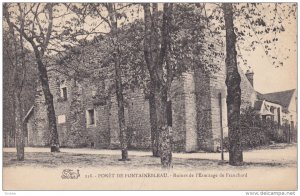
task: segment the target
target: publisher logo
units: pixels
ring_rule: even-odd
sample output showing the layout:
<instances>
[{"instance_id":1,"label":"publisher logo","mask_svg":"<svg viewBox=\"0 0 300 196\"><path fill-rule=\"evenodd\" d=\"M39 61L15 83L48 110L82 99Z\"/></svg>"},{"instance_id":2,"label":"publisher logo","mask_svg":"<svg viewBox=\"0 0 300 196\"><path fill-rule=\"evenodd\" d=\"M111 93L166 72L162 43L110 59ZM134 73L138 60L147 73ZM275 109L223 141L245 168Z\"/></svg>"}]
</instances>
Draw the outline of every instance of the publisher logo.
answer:
<instances>
[{"instance_id":1,"label":"publisher logo","mask_svg":"<svg viewBox=\"0 0 300 196\"><path fill-rule=\"evenodd\" d=\"M62 172L61 178L64 179L77 179L81 176L80 175L78 168L77 171L75 171L71 169L64 169Z\"/></svg>"}]
</instances>

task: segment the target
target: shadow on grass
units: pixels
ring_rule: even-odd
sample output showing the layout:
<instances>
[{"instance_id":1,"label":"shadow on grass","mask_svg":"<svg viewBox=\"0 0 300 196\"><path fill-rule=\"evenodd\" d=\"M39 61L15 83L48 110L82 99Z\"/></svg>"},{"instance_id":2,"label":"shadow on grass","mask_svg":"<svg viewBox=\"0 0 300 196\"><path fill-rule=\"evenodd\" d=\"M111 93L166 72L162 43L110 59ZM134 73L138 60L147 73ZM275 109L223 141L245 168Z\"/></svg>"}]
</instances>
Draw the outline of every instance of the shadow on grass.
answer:
<instances>
[{"instance_id":1,"label":"shadow on grass","mask_svg":"<svg viewBox=\"0 0 300 196\"><path fill-rule=\"evenodd\" d=\"M297 146L297 144L295 143L274 143L276 144L265 145L251 148L247 148L243 150L246 152L248 151L261 150L268 150L272 149L270 150L284 149L295 146Z\"/></svg>"},{"instance_id":2,"label":"shadow on grass","mask_svg":"<svg viewBox=\"0 0 300 196\"><path fill-rule=\"evenodd\" d=\"M243 165L239 166L233 166L229 165L229 161L216 160L204 159L190 158L192 159L184 159L187 160L183 162L179 160L174 159L173 164L175 166L193 166L191 167L198 168L203 167L209 169L217 168L224 169L229 168L227 169L236 168L240 169L259 168L265 167L268 168L281 168L292 167L296 165L298 163L295 161L286 161L278 162L272 161L264 162L266 161L258 162L244 162Z\"/></svg>"},{"instance_id":3,"label":"shadow on grass","mask_svg":"<svg viewBox=\"0 0 300 196\"><path fill-rule=\"evenodd\" d=\"M4 152L3 155L3 167L17 167L21 166L54 168L61 167L77 167L81 168L88 167L99 167L103 168L108 167L112 167L124 169L140 169L144 168L153 169L157 169L161 168L160 158L155 158L152 156L130 156L130 161L117 161L120 159L120 155L107 155L79 154L63 153L33 152L25 153L25 161L16 161L16 153L10 152ZM231 169L235 168L240 169L256 168L261 167L276 167L281 168L286 167L290 167L294 166L297 162L277 162L273 161L269 162L246 162L241 166L230 166L228 161L194 158L173 158L173 168L184 169Z\"/></svg>"},{"instance_id":4,"label":"shadow on grass","mask_svg":"<svg viewBox=\"0 0 300 196\"><path fill-rule=\"evenodd\" d=\"M248 167L254 167L252 166L257 167L282 167L280 168L286 167L290 167L291 165L290 163L286 163L270 162L244 162L243 166Z\"/></svg>"}]
</instances>

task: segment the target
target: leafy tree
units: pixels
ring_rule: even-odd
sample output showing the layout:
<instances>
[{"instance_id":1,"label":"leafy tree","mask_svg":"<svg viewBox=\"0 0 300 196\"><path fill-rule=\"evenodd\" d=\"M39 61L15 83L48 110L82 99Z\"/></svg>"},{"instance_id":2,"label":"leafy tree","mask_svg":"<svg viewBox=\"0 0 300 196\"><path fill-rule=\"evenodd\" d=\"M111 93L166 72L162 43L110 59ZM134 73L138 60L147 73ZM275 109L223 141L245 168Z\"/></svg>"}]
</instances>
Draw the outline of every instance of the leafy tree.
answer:
<instances>
[{"instance_id":1,"label":"leafy tree","mask_svg":"<svg viewBox=\"0 0 300 196\"><path fill-rule=\"evenodd\" d=\"M5 122L8 123L14 123L15 127L12 127L16 130L14 132L15 134L13 138L15 140L17 152L17 161L24 161L25 132L23 122L23 115L24 104L22 104L23 99L22 98L22 91L24 91L26 81L26 77L29 61L30 55L29 51L24 48L23 38L21 34L20 37L16 37L16 35L12 26L8 26L8 31L4 31L4 70L7 70L6 74L7 84L9 88L6 92L12 100L13 114L6 114L13 117L15 121L13 122Z\"/></svg>"},{"instance_id":2,"label":"leafy tree","mask_svg":"<svg viewBox=\"0 0 300 196\"><path fill-rule=\"evenodd\" d=\"M234 14L234 29L237 36L237 50L239 59L239 63L244 65L250 68L247 61L243 56L248 53L258 50L262 51L270 64L276 68L283 66L285 60L287 60L291 55L282 51L288 51L292 52L291 50L293 46L284 45L286 46L278 45L280 41L280 34L286 31L286 25L293 23L295 23L296 17L296 11L297 9L296 4L292 3L239 3L233 4Z\"/></svg>"},{"instance_id":3,"label":"leafy tree","mask_svg":"<svg viewBox=\"0 0 300 196\"><path fill-rule=\"evenodd\" d=\"M25 49L21 50L21 46L20 41L16 35L12 35L10 32L5 30L3 34L3 51L4 55L3 66L3 72L5 73L3 76L3 111L5 111L5 115L3 117L3 125L4 147L11 147L15 146L15 104L14 97L15 89L19 92L17 84L22 84L22 89L20 94L20 98L22 113L23 118L32 106L34 102L35 96L37 76L37 70L34 61L32 61L33 55L29 50ZM24 78L20 78L16 81L24 81L20 83L14 82L14 72L22 73L24 68L19 65L23 56L24 56L25 60L25 70L23 74ZM26 138L26 124L24 124L24 133ZM21 51L24 51L24 55L21 55ZM17 65L18 69L14 69L15 65Z\"/></svg>"},{"instance_id":4,"label":"leafy tree","mask_svg":"<svg viewBox=\"0 0 300 196\"><path fill-rule=\"evenodd\" d=\"M77 44L79 39L85 36L89 35L82 24L85 22L85 18L79 18L78 15L86 10L78 8L74 5L70 4L34 3L5 3L3 8L5 21L20 35L27 41L23 45L33 50L38 70L39 77L45 97L49 127L51 152L59 152L59 140L57 131L56 118L53 103L53 96L50 91L47 70L47 59L48 59L55 54L63 53L68 48Z\"/></svg>"},{"instance_id":5,"label":"leafy tree","mask_svg":"<svg viewBox=\"0 0 300 196\"><path fill-rule=\"evenodd\" d=\"M259 46L261 46L267 57L270 59L269 62L276 67L283 64L282 59L278 58L277 50L276 46L271 46L278 41L277 34L284 31L283 23L283 19L290 20L295 16L295 4L284 4L285 8L281 10L281 14L287 11L285 18L280 17L278 10L279 4L257 3L237 3L239 4L222 3L223 16L219 9L218 14L210 15L209 18L223 22L223 17L225 21L225 26L220 25L213 29L214 30L219 31L225 28L226 34L226 67L227 71L226 75L227 95L228 122L229 132L229 164L234 165L241 165L243 161L241 139L241 133L239 125L241 97L240 78L237 67L239 63L238 57L240 57L240 61L247 65L247 60L242 57L241 48L245 49L249 51L254 51ZM275 5L274 10L270 7ZM266 14L266 10L271 12Z\"/></svg>"},{"instance_id":6,"label":"leafy tree","mask_svg":"<svg viewBox=\"0 0 300 196\"><path fill-rule=\"evenodd\" d=\"M169 63L166 59L168 58L170 43L170 34L173 5L168 3L163 4L163 9L162 24L160 32L161 32L161 40L158 40L158 30L159 28L157 23L158 17L158 8L157 4L153 4L152 9L152 17L151 14L151 8L149 3L145 3L147 4L143 4L144 12L145 33L144 44L144 56L146 63L150 76L151 84L151 88L150 92L154 92L154 96L156 113L156 121L157 129L156 134L158 134L160 149L159 149L161 160L162 165L165 169L171 167L172 160L172 156L171 141L170 134L167 122L167 108L168 88L171 84L171 68ZM166 75L164 75L164 68L166 69ZM164 63L167 65L164 67Z\"/></svg>"},{"instance_id":7,"label":"leafy tree","mask_svg":"<svg viewBox=\"0 0 300 196\"><path fill-rule=\"evenodd\" d=\"M259 146L266 145L270 144L270 141L279 142L287 142L288 127L286 123L278 124L278 122L271 119L270 118L264 119L260 116L259 112L250 106L241 110L240 121L240 127L242 134L242 145L243 149L252 148Z\"/></svg>"},{"instance_id":8,"label":"leafy tree","mask_svg":"<svg viewBox=\"0 0 300 196\"><path fill-rule=\"evenodd\" d=\"M131 4L117 3L102 3L98 4L92 3L87 5L87 8L91 11L89 12L94 18L98 18L105 23L108 30L110 42L108 43L111 47L112 51L112 57L114 68L115 89L118 105L118 117L120 132L119 139L120 137L121 156L122 154L121 160L128 160L128 130L125 123L125 115L124 108L125 106L123 92L124 87L122 75L123 70L121 65L125 63L123 62L126 58L126 54L122 52L122 49L126 48L125 50L129 53L131 52L127 49L125 44L122 45L122 41L120 39L120 33L121 27L128 19L128 18L124 11L131 6Z\"/></svg>"},{"instance_id":9,"label":"leafy tree","mask_svg":"<svg viewBox=\"0 0 300 196\"><path fill-rule=\"evenodd\" d=\"M239 126L240 120L241 91L240 86L241 79L238 70L237 63L236 40L236 36L234 30L233 17L233 13L232 4L228 3L224 3L223 6L225 24L226 34L226 74L227 96L227 113L228 117L229 139L229 164L234 165L241 165L243 161L242 147L241 138L240 124Z\"/></svg>"},{"instance_id":10,"label":"leafy tree","mask_svg":"<svg viewBox=\"0 0 300 196\"><path fill-rule=\"evenodd\" d=\"M213 73L218 70L220 63L216 63L218 58L223 54L211 43L204 37L213 35L209 32L205 32L206 25L204 4L163 4L163 11L158 11L159 6L154 3L152 4L143 4L144 12L145 33L144 44L144 54L146 63L150 77L150 96L155 100L149 105L153 110L154 121L150 120L155 126L152 126L152 133L156 126L155 139L158 141L158 146L163 147L159 150L163 166L168 168L171 164L171 150L170 137L168 133L166 118L166 102L170 97L171 84L174 78L181 77L182 73L198 69L202 72L209 74ZM152 152L155 156L155 144ZM209 50L213 52L208 53ZM151 119L151 110L150 117Z\"/></svg>"},{"instance_id":11,"label":"leafy tree","mask_svg":"<svg viewBox=\"0 0 300 196\"><path fill-rule=\"evenodd\" d=\"M114 52L113 54L115 59L114 63L115 73L115 81L116 91L118 106L118 116L120 131L120 136L121 152L122 156L121 160L126 161L124 160L128 160L127 132L127 128L125 122L124 105L123 90L121 74L120 59L120 50L118 32L118 25L117 20L119 16L117 15L118 13L115 4L106 4L106 7L108 11L110 21L112 37L113 37L114 48Z\"/></svg>"}]
</instances>

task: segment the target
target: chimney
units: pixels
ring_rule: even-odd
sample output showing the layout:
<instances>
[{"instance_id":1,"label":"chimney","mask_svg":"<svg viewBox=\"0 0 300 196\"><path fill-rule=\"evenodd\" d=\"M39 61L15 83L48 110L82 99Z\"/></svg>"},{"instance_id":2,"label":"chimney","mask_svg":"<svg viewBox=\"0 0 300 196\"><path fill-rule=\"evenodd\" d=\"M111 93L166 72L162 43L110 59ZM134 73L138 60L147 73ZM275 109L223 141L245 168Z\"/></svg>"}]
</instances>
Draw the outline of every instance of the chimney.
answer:
<instances>
[{"instance_id":1,"label":"chimney","mask_svg":"<svg viewBox=\"0 0 300 196\"><path fill-rule=\"evenodd\" d=\"M253 88L253 78L254 74L253 71L247 70L246 74L245 74L250 83L251 83L251 84Z\"/></svg>"}]
</instances>

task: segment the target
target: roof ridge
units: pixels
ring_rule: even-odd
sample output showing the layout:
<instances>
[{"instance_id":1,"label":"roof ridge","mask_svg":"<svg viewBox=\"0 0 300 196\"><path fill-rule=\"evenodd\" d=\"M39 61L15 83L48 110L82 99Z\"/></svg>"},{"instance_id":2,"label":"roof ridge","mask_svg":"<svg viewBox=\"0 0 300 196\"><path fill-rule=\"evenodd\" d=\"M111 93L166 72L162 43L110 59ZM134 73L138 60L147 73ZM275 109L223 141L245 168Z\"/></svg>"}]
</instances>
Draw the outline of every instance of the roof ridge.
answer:
<instances>
[{"instance_id":1,"label":"roof ridge","mask_svg":"<svg viewBox=\"0 0 300 196\"><path fill-rule=\"evenodd\" d=\"M278 93L282 93L291 91L295 91L297 89L289 89L291 90L278 91L267 93L263 93L257 92L263 95L271 94Z\"/></svg>"},{"instance_id":2,"label":"roof ridge","mask_svg":"<svg viewBox=\"0 0 300 196\"><path fill-rule=\"evenodd\" d=\"M289 89L291 90L280 91L278 92L268 93L260 95L261 99L264 99L271 102L280 104L281 105L284 107L288 107L290 103L294 93L296 89Z\"/></svg>"}]
</instances>

